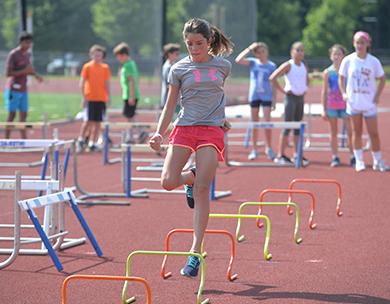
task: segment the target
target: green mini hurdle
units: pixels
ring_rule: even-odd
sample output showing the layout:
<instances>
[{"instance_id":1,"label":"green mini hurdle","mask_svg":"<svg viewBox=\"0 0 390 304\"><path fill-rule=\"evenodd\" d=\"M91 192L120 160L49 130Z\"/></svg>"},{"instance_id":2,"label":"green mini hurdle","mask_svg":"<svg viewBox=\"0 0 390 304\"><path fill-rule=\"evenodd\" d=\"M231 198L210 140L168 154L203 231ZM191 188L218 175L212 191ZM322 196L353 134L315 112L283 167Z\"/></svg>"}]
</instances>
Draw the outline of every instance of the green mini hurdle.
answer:
<instances>
[{"instance_id":1,"label":"green mini hurdle","mask_svg":"<svg viewBox=\"0 0 390 304\"><path fill-rule=\"evenodd\" d=\"M242 214L242 211L245 207L250 206L291 206L295 208L296 212L295 228L294 229L293 239L296 244L300 244L302 242L302 238L298 238L298 234L300 219L300 214L299 207L296 203L290 202L245 202L240 205L239 209L238 214ZM237 242L243 242L245 239L245 235L240 235L241 223L241 218L238 218L237 226L236 231L236 238Z\"/></svg>"},{"instance_id":2,"label":"green mini hurdle","mask_svg":"<svg viewBox=\"0 0 390 304\"><path fill-rule=\"evenodd\" d=\"M202 301L202 294L204 286L206 266L204 259L202 255L198 253L188 252L182 252L160 251L154 251L138 250L130 253L127 258L126 267L126 277L131 276L131 261L133 256L138 255L160 255L165 256L169 255L176 256L193 256L197 257L200 261L201 268L200 271L200 282L198 290L196 304L203 304L210 303L210 300L207 298ZM127 280L124 284L122 294L122 304L133 303L133 298L127 299L126 295L128 286Z\"/></svg>"}]
</instances>

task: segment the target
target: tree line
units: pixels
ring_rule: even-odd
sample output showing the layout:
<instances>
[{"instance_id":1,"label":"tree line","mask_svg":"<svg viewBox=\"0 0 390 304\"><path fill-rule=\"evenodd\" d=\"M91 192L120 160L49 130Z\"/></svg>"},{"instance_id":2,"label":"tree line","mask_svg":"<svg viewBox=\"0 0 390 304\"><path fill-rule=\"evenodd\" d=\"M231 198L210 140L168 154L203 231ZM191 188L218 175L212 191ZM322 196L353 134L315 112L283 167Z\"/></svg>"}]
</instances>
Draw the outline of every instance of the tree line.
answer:
<instances>
[{"instance_id":1,"label":"tree line","mask_svg":"<svg viewBox=\"0 0 390 304\"><path fill-rule=\"evenodd\" d=\"M286 55L292 42L296 40L303 40L308 56L326 56L329 46L337 42L343 44L351 49L351 39L353 31L360 29L369 31L374 39L373 50L390 49L390 1L386 0L245 0L238 1L233 0L167 0L167 19L166 36L168 41L182 42L181 31L184 22L195 14L215 21L216 17L229 36L233 35L232 40L248 43L253 39L267 42L274 55ZM161 42L161 28L162 0L28 0L28 9L33 15L34 47L37 50L65 52L85 52L91 44L100 43L110 47L123 40L130 42L137 41L137 52L146 56L153 55ZM0 49L9 49L16 45L19 23L19 15L18 0L1 0L0 5ZM256 21L253 33L247 33L248 29L240 26L247 23L249 17Z\"/></svg>"}]
</instances>

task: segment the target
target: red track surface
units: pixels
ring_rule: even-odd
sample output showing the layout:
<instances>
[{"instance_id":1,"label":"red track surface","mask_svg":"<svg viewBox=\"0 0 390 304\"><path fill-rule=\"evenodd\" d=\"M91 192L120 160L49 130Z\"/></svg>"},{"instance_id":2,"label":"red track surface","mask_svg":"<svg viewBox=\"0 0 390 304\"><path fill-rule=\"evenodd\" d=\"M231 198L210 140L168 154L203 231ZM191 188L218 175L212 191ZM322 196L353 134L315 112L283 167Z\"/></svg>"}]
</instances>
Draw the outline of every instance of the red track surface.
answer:
<instances>
[{"instance_id":1,"label":"red track surface","mask_svg":"<svg viewBox=\"0 0 390 304\"><path fill-rule=\"evenodd\" d=\"M217 188L223 190L232 189L233 196L211 203L213 213L236 213L241 202L258 200L259 192L266 188L286 188L293 178L331 178L340 181L343 188L342 217L336 217L336 189L331 185L308 185L303 187L316 193L316 214L317 230L311 231L306 227L310 203L306 197L292 197L301 206L302 214L300 234L304 242L299 246L291 241L295 217L289 217L285 209L265 207L263 213L270 216L272 224L270 248L273 258L269 263L261 258L265 231L257 229L254 221L243 221L242 231L247 237L247 241L238 245L233 271L238 274L238 279L231 283L226 280L225 273L230 253L228 240L219 236L207 235L205 243L208 254L204 296L217 303L390 303L389 277L390 227L390 173L376 173L370 169L357 175L349 166L329 168L330 154L326 152L307 152L306 156L311 160L311 166L299 170L292 168L229 168L222 164L218 170ZM176 195L151 194L149 199L130 199L131 206L97 206L81 208L104 253L104 258L97 258L90 243L58 253L67 273L58 273L48 256L19 256L13 264L0 272L0 303L31 304L61 303L61 285L67 274L87 274L124 275L126 257L133 249L163 250L165 234L173 228L192 228L192 211L187 208L183 196ZM174 277L163 281L159 274L162 257L137 256L134 260L132 275L146 278L152 287L153 303L195 303L198 281L181 278L179 271L185 259L171 257L168 263ZM80 155L79 167L81 184L88 190L99 192L121 191L119 164L103 167L101 153ZM68 303L120 303L122 283L81 282L69 284ZM380 114L380 126L384 158L390 161L390 138L387 133L390 128L389 114ZM9 223L12 219L12 193L1 191L0 196L1 203L0 223ZM235 232L236 220L210 219L209 229L224 229ZM82 229L67 206L67 227L75 237L83 236ZM173 239L171 247L175 250L188 250L191 240L190 235L178 235ZM77 134L78 124L60 126L60 138L72 138ZM130 284L130 293L139 295L140 303L146 303L142 288ZM320 119L314 120L316 130L327 131L326 126ZM244 159L249 151L236 149L235 154ZM14 169L0 168L0 174L14 174ZM287 196L270 196L266 200L286 200ZM24 174L39 173L39 168L22 170ZM157 176L157 173L134 173L138 176ZM367 164L371 164L371 157L367 152L365 156ZM36 194L24 192L23 197L32 197ZM143 188L146 183L137 183L134 187ZM347 162L348 155L342 154L342 161ZM28 223L27 217L23 214L23 222ZM3 161L12 158L1 155ZM158 188L158 182L150 185ZM69 177L67 185L73 184ZM24 158L35 158L31 155Z\"/></svg>"}]
</instances>

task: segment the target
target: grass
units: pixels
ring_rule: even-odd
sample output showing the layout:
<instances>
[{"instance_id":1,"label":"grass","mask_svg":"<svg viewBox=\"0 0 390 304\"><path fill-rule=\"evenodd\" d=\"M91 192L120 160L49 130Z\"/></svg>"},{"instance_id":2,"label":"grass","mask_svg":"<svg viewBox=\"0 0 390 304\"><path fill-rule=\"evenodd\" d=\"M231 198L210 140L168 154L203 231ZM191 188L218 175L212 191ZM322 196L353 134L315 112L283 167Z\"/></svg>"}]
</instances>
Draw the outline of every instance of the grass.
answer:
<instances>
[{"instance_id":1,"label":"grass","mask_svg":"<svg viewBox=\"0 0 390 304\"><path fill-rule=\"evenodd\" d=\"M41 121L44 113L47 113L49 120L73 119L76 115L81 110L80 106L81 98L80 94L67 94L45 93L29 93L29 108L28 121L32 122ZM138 105L140 107L149 107L159 103L159 97L142 98ZM6 121L7 113L5 107L4 94L0 92L0 121ZM114 96L111 108L122 108L122 101L120 96Z\"/></svg>"}]
</instances>

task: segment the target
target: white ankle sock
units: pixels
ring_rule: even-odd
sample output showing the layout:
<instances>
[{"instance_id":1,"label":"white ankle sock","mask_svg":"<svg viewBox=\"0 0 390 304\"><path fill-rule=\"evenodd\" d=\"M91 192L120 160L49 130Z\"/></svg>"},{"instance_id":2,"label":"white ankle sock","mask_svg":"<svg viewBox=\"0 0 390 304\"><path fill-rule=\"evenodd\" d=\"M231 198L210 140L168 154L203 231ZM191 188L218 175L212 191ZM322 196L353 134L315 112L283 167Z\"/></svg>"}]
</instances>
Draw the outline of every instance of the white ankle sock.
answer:
<instances>
[{"instance_id":1,"label":"white ankle sock","mask_svg":"<svg viewBox=\"0 0 390 304\"><path fill-rule=\"evenodd\" d=\"M359 150L354 150L354 154L356 161L363 162L364 162L363 157L363 150L361 149L357 149Z\"/></svg>"},{"instance_id":2,"label":"white ankle sock","mask_svg":"<svg viewBox=\"0 0 390 304\"><path fill-rule=\"evenodd\" d=\"M379 151L375 151L377 152L372 151L372 155L374 164L377 164L381 159L381 152Z\"/></svg>"}]
</instances>

